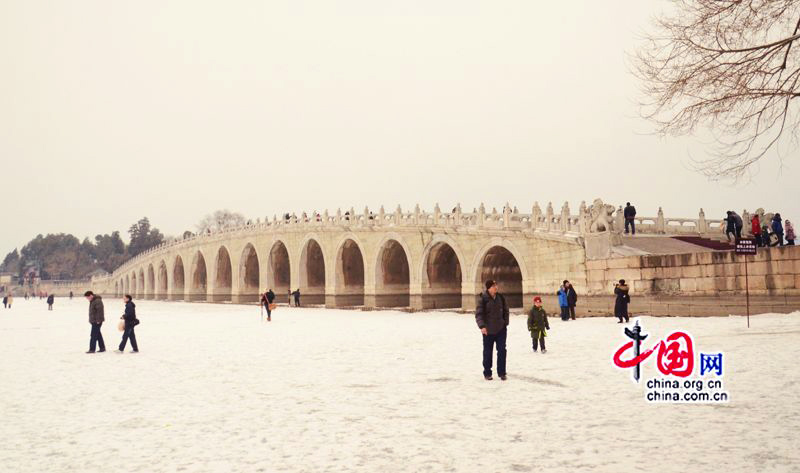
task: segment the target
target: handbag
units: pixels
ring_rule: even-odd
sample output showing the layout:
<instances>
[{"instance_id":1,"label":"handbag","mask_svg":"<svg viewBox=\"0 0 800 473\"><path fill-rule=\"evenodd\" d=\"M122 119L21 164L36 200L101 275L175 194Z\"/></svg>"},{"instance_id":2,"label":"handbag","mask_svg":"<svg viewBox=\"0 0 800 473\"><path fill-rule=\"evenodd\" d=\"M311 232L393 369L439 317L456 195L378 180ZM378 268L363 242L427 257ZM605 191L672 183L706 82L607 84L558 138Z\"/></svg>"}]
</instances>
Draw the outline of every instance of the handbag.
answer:
<instances>
[{"instance_id":1,"label":"handbag","mask_svg":"<svg viewBox=\"0 0 800 473\"><path fill-rule=\"evenodd\" d=\"M121 319L118 323L118 329L121 333L122 332L125 330L125 321Z\"/></svg>"},{"instance_id":2,"label":"handbag","mask_svg":"<svg viewBox=\"0 0 800 473\"><path fill-rule=\"evenodd\" d=\"M140 323L140 321L137 317L135 320L134 318L133 324L134 326L138 326Z\"/></svg>"},{"instance_id":3,"label":"handbag","mask_svg":"<svg viewBox=\"0 0 800 473\"><path fill-rule=\"evenodd\" d=\"M269 310L272 311L276 309L277 305L276 303L270 303L269 306Z\"/></svg>"}]
</instances>

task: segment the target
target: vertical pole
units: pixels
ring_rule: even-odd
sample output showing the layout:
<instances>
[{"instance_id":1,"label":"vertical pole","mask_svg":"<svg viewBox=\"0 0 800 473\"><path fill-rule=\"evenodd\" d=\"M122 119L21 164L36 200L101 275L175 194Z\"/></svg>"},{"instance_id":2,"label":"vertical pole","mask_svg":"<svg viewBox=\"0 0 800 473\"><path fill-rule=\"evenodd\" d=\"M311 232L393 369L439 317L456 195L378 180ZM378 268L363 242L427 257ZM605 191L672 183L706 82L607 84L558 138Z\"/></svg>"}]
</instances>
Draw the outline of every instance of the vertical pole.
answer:
<instances>
[{"instance_id":1,"label":"vertical pole","mask_svg":"<svg viewBox=\"0 0 800 473\"><path fill-rule=\"evenodd\" d=\"M748 274L747 259L748 261L747 255L744 255L745 265L745 273L746 291L746 295L747 317L747 327L750 328L750 322L749 320L750 314L749 287Z\"/></svg>"}]
</instances>

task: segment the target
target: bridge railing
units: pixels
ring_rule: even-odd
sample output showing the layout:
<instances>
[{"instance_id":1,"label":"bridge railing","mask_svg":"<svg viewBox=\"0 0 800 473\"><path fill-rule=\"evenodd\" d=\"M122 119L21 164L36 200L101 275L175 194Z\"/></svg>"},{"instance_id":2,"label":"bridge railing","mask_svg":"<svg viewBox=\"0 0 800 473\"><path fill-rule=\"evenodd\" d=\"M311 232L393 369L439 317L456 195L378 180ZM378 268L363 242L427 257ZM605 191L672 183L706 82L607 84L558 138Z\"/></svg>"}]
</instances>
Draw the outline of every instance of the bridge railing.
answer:
<instances>
[{"instance_id":1,"label":"bridge railing","mask_svg":"<svg viewBox=\"0 0 800 473\"><path fill-rule=\"evenodd\" d=\"M291 215L287 218L278 218L250 221L243 225L223 228L171 239L147 250L128 260L114 272L123 272L154 253L179 245L187 244L196 240L215 239L231 234L241 234L302 228L321 228L335 226L354 227L436 227L501 229L511 231L530 231L560 235L581 236L589 231L592 219L591 209L582 201L577 214L571 213L568 203L563 204L559 212L555 212L550 202L543 211L536 202L529 213L523 213L507 204L500 212L495 208L489 213L483 204L471 212L463 212L459 204L449 212L442 212L438 205L431 211L422 211L418 205L412 211L404 211L398 206L394 212L386 212L382 206L376 213L366 208L359 214L352 207L344 212L340 209L335 213L304 213L299 217ZM639 216L635 218L637 234L670 235L695 235L717 238L723 235L722 219L706 219L701 208L697 218L681 218L665 217L660 207L656 216ZM609 219L614 231L620 232L624 227L623 209L620 205ZM742 217L748 222L749 216L745 210Z\"/></svg>"}]
</instances>

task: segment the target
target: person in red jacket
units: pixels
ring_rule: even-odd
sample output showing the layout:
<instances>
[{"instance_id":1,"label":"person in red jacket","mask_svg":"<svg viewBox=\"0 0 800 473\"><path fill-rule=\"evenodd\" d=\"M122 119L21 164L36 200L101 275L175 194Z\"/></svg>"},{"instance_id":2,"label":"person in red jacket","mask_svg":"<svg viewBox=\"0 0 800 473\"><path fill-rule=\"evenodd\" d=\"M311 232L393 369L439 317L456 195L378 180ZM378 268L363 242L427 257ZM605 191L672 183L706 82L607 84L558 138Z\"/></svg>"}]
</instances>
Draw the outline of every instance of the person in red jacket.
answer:
<instances>
[{"instance_id":1,"label":"person in red jacket","mask_svg":"<svg viewBox=\"0 0 800 473\"><path fill-rule=\"evenodd\" d=\"M758 214L757 214L752 218L751 225L751 230L754 237L756 241L757 246L762 246L761 232L761 228L760 221Z\"/></svg>"}]
</instances>

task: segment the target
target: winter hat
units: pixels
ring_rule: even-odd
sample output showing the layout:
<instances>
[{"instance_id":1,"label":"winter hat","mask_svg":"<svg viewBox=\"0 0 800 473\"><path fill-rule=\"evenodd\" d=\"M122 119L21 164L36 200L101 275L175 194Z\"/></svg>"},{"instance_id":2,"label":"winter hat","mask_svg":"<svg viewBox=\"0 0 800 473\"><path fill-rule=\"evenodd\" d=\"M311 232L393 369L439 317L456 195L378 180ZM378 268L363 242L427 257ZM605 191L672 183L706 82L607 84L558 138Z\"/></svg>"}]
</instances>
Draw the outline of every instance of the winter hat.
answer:
<instances>
[{"instance_id":1,"label":"winter hat","mask_svg":"<svg viewBox=\"0 0 800 473\"><path fill-rule=\"evenodd\" d=\"M542 302L542 301L541 297L537 296L535 297L534 298L534 302Z\"/></svg>"}]
</instances>

